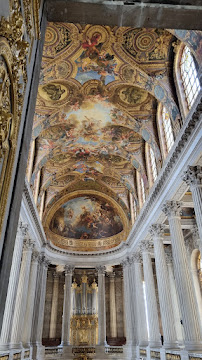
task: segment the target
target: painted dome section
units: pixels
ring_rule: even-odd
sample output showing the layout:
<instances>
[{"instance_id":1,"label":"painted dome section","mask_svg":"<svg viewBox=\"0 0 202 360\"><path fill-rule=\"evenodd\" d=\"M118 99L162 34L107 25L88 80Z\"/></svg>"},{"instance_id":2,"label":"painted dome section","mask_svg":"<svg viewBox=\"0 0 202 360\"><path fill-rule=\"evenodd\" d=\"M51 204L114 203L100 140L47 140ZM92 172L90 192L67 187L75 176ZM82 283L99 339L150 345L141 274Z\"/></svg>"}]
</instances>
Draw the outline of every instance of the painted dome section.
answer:
<instances>
[{"instance_id":1,"label":"painted dome section","mask_svg":"<svg viewBox=\"0 0 202 360\"><path fill-rule=\"evenodd\" d=\"M50 223L50 230L60 236L71 239L97 239L108 238L121 232L123 228L122 220L117 212L111 204L105 200L92 195L85 196L81 196L70 200L64 203L55 213Z\"/></svg>"}]
</instances>

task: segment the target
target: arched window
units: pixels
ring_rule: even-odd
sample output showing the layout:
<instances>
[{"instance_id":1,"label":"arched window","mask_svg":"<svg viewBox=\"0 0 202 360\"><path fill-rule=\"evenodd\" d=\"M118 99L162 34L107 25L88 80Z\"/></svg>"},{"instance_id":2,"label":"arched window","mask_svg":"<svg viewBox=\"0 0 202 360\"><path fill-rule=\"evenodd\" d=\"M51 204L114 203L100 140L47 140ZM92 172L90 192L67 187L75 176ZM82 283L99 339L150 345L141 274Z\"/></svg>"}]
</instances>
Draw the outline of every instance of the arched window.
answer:
<instances>
[{"instance_id":1,"label":"arched window","mask_svg":"<svg viewBox=\"0 0 202 360\"><path fill-rule=\"evenodd\" d=\"M173 131L172 129L171 120L168 112L164 106L163 105L162 112L162 121L163 129L166 145L167 153L168 153L173 145L174 141Z\"/></svg>"},{"instance_id":2,"label":"arched window","mask_svg":"<svg viewBox=\"0 0 202 360\"><path fill-rule=\"evenodd\" d=\"M149 147L150 162L151 170L152 178L153 182L156 180L157 176L157 170L156 161L153 149L152 149L150 145Z\"/></svg>"},{"instance_id":3,"label":"arched window","mask_svg":"<svg viewBox=\"0 0 202 360\"><path fill-rule=\"evenodd\" d=\"M145 190L144 182L142 176L140 180L141 189L142 203L144 203L146 199Z\"/></svg>"},{"instance_id":4,"label":"arched window","mask_svg":"<svg viewBox=\"0 0 202 360\"><path fill-rule=\"evenodd\" d=\"M189 111L190 110L197 96L200 91L200 85L199 80L197 76L196 66L195 65L193 57L188 47L186 46L185 46L182 53L180 64L180 68L183 86L187 103L188 107Z\"/></svg>"}]
</instances>

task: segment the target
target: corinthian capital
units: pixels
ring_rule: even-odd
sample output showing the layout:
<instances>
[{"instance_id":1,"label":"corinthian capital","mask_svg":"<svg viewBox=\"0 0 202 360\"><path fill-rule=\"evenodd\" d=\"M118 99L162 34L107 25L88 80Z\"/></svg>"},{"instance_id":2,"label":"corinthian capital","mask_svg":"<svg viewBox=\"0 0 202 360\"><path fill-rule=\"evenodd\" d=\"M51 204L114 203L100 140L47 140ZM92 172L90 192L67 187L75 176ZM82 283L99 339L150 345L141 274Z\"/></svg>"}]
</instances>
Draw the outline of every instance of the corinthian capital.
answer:
<instances>
[{"instance_id":1,"label":"corinthian capital","mask_svg":"<svg viewBox=\"0 0 202 360\"><path fill-rule=\"evenodd\" d=\"M149 231L152 237L163 237L165 229L165 225L161 224L154 224L150 227Z\"/></svg>"},{"instance_id":2,"label":"corinthian capital","mask_svg":"<svg viewBox=\"0 0 202 360\"><path fill-rule=\"evenodd\" d=\"M32 240L28 238L29 239L24 239L23 244L23 250L26 250L24 251L28 250L32 250L34 246L34 244Z\"/></svg>"},{"instance_id":3,"label":"corinthian capital","mask_svg":"<svg viewBox=\"0 0 202 360\"><path fill-rule=\"evenodd\" d=\"M153 248L153 244L149 241L145 240L141 242L140 247L143 253L144 252L150 252Z\"/></svg>"},{"instance_id":4,"label":"corinthian capital","mask_svg":"<svg viewBox=\"0 0 202 360\"><path fill-rule=\"evenodd\" d=\"M179 216L180 218L181 212L181 202L177 201L168 201L163 205L162 210L168 218L168 219L174 216L175 218L175 216Z\"/></svg>"},{"instance_id":5,"label":"corinthian capital","mask_svg":"<svg viewBox=\"0 0 202 360\"><path fill-rule=\"evenodd\" d=\"M136 263L142 263L142 256L140 252L135 252L132 257L135 264Z\"/></svg>"},{"instance_id":6,"label":"corinthian capital","mask_svg":"<svg viewBox=\"0 0 202 360\"><path fill-rule=\"evenodd\" d=\"M73 272L75 267L71 265L65 265L64 269L65 267L65 276L69 274L72 275Z\"/></svg>"},{"instance_id":7,"label":"corinthian capital","mask_svg":"<svg viewBox=\"0 0 202 360\"><path fill-rule=\"evenodd\" d=\"M186 172L184 172L183 179L186 183L188 185L191 187L193 186L202 185L202 166L196 165L198 166L188 166L188 168Z\"/></svg>"},{"instance_id":8,"label":"corinthian capital","mask_svg":"<svg viewBox=\"0 0 202 360\"><path fill-rule=\"evenodd\" d=\"M104 275L106 271L106 267L102 265L98 266L97 265L96 269L98 273L98 274L103 275Z\"/></svg>"}]
</instances>

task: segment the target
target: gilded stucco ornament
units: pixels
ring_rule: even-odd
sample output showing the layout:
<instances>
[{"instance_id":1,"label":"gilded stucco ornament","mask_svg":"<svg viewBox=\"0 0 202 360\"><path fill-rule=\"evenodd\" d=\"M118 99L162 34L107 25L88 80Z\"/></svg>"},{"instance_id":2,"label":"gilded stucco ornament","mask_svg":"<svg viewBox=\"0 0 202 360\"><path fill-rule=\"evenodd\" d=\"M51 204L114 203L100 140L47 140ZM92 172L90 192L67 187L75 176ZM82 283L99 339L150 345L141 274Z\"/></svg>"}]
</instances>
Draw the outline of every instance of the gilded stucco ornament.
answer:
<instances>
[{"instance_id":1,"label":"gilded stucco ornament","mask_svg":"<svg viewBox=\"0 0 202 360\"><path fill-rule=\"evenodd\" d=\"M18 135L26 86L27 80L27 56L30 45L25 39L31 28L31 19L24 7L24 14L22 13L22 9L18 0L10 0L10 15L6 20L3 16L0 20L0 98L0 156L2 163L0 175L0 189L1 193L0 206L0 210L1 214L0 219L0 232L3 223L9 189L15 157ZM30 7L34 5L38 0L34 0L33 5L31 0L27 0L26 4L30 3Z\"/></svg>"}]
</instances>

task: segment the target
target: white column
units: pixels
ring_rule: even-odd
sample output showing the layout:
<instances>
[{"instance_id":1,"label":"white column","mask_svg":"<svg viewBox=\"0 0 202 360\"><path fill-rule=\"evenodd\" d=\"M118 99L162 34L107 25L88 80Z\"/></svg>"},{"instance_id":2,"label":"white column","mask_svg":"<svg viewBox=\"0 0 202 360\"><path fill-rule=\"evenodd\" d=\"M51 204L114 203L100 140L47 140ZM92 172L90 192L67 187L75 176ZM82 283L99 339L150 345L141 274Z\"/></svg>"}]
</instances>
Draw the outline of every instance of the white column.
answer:
<instances>
[{"instance_id":1,"label":"white column","mask_svg":"<svg viewBox=\"0 0 202 360\"><path fill-rule=\"evenodd\" d=\"M92 290L92 314L96 314L98 313L97 302L97 295L98 289L97 284L95 280L95 278L91 286Z\"/></svg>"},{"instance_id":2,"label":"white column","mask_svg":"<svg viewBox=\"0 0 202 360\"><path fill-rule=\"evenodd\" d=\"M77 309L76 294L77 284L75 278L72 284L72 291L71 289L72 293L72 314L75 315L77 314Z\"/></svg>"},{"instance_id":3,"label":"white column","mask_svg":"<svg viewBox=\"0 0 202 360\"><path fill-rule=\"evenodd\" d=\"M176 280L177 288L179 295L180 304L185 336L185 346L187 350L201 350L202 348L199 319L198 318L197 305L195 300L194 291L192 284L190 272L183 235L181 227L180 208L180 203L177 201L167 201L162 210L167 215L169 223L170 229L172 248L174 271Z\"/></svg>"},{"instance_id":4,"label":"white column","mask_svg":"<svg viewBox=\"0 0 202 360\"><path fill-rule=\"evenodd\" d=\"M66 264L65 269L65 277L64 296L63 309L62 328L62 338L61 345L65 346L70 345L70 330L71 310L71 294L72 278L72 274L74 267Z\"/></svg>"},{"instance_id":5,"label":"white column","mask_svg":"<svg viewBox=\"0 0 202 360\"><path fill-rule=\"evenodd\" d=\"M168 249L167 248L166 255L166 263L167 261L169 279L170 289L172 295L171 297L173 310L175 327L177 336L178 343L182 345L183 345L184 341L183 331L183 327L181 323L181 315L179 305L179 300L178 295L176 290L176 286L174 277L172 261L172 254L170 250Z\"/></svg>"},{"instance_id":6,"label":"white column","mask_svg":"<svg viewBox=\"0 0 202 360\"><path fill-rule=\"evenodd\" d=\"M36 251L32 253L31 268L30 272L29 283L27 301L25 317L24 324L23 335L22 340L23 338L23 345L24 347L28 347L30 346L30 342L32 323L34 306L34 302L36 286L37 273L38 263L38 259L39 255Z\"/></svg>"},{"instance_id":7,"label":"white column","mask_svg":"<svg viewBox=\"0 0 202 360\"><path fill-rule=\"evenodd\" d=\"M196 300L198 305L199 316L202 321L202 299L200 286L199 277L196 261L194 264L191 257L190 267L191 265L191 271L193 282L194 287L196 296ZM192 229L192 239L194 244L194 248L197 249L200 245L200 241L198 229L197 225L195 225ZM199 247L199 250L202 257L202 253ZM202 262L202 259L201 260Z\"/></svg>"},{"instance_id":8,"label":"white column","mask_svg":"<svg viewBox=\"0 0 202 360\"><path fill-rule=\"evenodd\" d=\"M160 224L155 224L151 226L150 231L152 238L154 242L154 247L155 261L158 290L160 306L161 316L163 331L164 343L164 347L168 349L170 348L174 348L178 347L177 338L174 323L174 318L172 305L171 294L169 284L169 279L163 242L164 226Z\"/></svg>"},{"instance_id":9,"label":"white column","mask_svg":"<svg viewBox=\"0 0 202 360\"><path fill-rule=\"evenodd\" d=\"M33 346L38 346L38 347L42 346L42 333L43 329L44 311L45 301L46 289L47 271L49 263L46 259L44 255L45 254L41 254L39 258L39 262L37 274L36 289L35 293L34 306L34 311L32 325L31 342Z\"/></svg>"},{"instance_id":10,"label":"white column","mask_svg":"<svg viewBox=\"0 0 202 360\"><path fill-rule=\"evenodd\" d=\"M12 328L13 312L16 296L17 286L19 278L21 260L23 244L23 239L27 233L28 227L24 225L20 222L18 226L13 254L12 260L12 264L10 274L6 300L3 319L0 340L0 350L5 350L9 348L10 337L10 333Z\"/></svg>"},{"instance_id":11,"label":"white column","mask_svg":"<svg viewBox=\"0 0 202 360\"><path fill-rule=\"evenodd\" d=\"M53 288L52 301L51 310L50 327L49 338L53 338L52 339L56 338L56 332L57 320L58 302L58 298L59 280L59 275L56 271L53 275Z\"/></svg>"},{"instance_id":12,"label":"white column","mask_svg":"<svg viewBox=\"0 0 202 360\"><path fill-rule=\"evenodd\" d=\"M188 166L187 170L184 174L183 180L190 186L190 189L192 193L192 198L194 203L194 207L196 218L197 225L199 230L200 244L200 249L202 249L202 166L197 165L199 166Z\"/></svg>"},{"instance_id":13,"label":"white column","mask_svg":"<svg viewBox=\"0 0 202 360\"><path fill-rule=\"evenodd\" d=\"M49 262L46 258L44 258L42 264L42 272L41 287L41 291L39 304L38 313L39 313L37 331L37 344L41 346L42 344L42 337L44 318L45 299L46 293L46 289L47 275L48 267L50 263Z\"/></svg>"},{"instance_id":14,"label":"white column","mask_svg":"<svg viewBox=\"0 0 202 360\"><path fill-rule=\"evenodd\" d=\"M150 244L146 241L141 244L143 259L143 265L145 285L146 299L147 309L148 315L149 337L149 343L150 347L161 347L160 334L159 326L158 313L156 295L153 273L151 258L150 254L151 244Z\"/></svg>"},{"instance_id":15,"label":"white column","mask_svg":"<svg viewBox=\"0 0 202 360\"><path fill-rule=\"evenodd\" d=\"M99 266L98 268L97 266L98 276L98 345L106 345L106 317L105 298L105 266Z\"/></svg>"},{"instance_id":16,"label":"white column","mask_svg":"<svg viewBox=\"0 0 202 360\"><path fill-rule=\"evenodd\" d=\"M132 302L131 293L130 280L129 271L130 265L129 258L122 263L123 269L123 275L124 295L124 312L125 318L124 325L125 323L126 340L126 344L129 346L131 346L133 342L133 330L132 317L131 315L132 311L131 300Z\"/></svg>"},{"instance_id":17,"label":"white column","mask_svg":"<svg viewBox=\"0 0 202 360\"><path fill-rule=\"evenodd\" d=\"M146 313L144 296L143 287L143 281L142 262L141 255L138 251L137 253L133 254L134 264L134 271L136 290L136 307L137 321L138 341L138 345L141 346L148 346L148 333L147 328Z\"/></svg>"},{"instance_id":18,"label":"white column","mask_svg":"<svg viewBox=\"0 0 202 360\"><path fill-rule=\"evenodd\" d=\"M110 305L110 335L112 338L116 338L117 336L117 332L116 315L116 308L115 291L115 274L116 273L112 272L110 274L109 272L110 289L109 287Z\"/></svg>"},{"instance_id":19,"label":"white column","mask_svg":"<svg viewBox=\"0 0 202 360\"><path fill-rule=\"evenodd\" d=\"M15 307L14 311L12 329L11 333L10 348L13 349L22 348L22 333L24 321L25 311L27 299L28 287L30 268L32 251L33 247L33 243L30 239L26 239L24 242L22 258L19 280L16 299Z\"/></svg>"}]
</instances>

